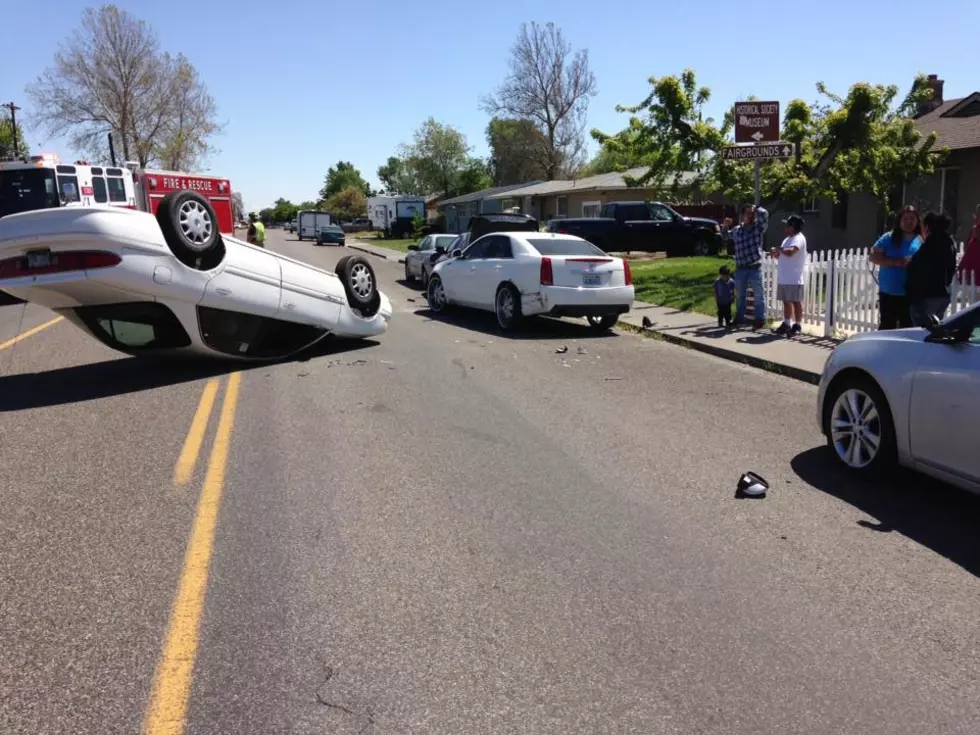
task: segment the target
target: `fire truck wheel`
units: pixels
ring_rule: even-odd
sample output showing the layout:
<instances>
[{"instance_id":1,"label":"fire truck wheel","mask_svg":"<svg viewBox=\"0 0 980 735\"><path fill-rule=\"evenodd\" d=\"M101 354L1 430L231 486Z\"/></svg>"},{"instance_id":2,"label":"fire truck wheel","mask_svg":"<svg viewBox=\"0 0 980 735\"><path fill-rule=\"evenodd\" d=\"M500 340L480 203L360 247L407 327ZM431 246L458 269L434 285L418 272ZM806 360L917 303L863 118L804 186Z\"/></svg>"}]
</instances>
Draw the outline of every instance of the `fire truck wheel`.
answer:
<instances>
[{"instance_id":1,"label":"fire truck wheel","mask_svg":"<svg viewBox=\"0 0 980 735\"><path fill-rule=\"evenodd\" d=\"M221 240L216 214L207 199L192 191L186 190L169 194L161 200L156 216L168 247L181 261L196 260L220 247Z\"/></svg>"},{"instance_id":2,"label":"fire truck wheel","mask_svg":"<svg viewBox=\"0 0 980 735\"><path fill-rule=\"evenodd\" d=\"M346 256L336 263L335 272L342 281L350 306L366 317L374 316L380 306L380 294L377 287L377 278L373 268L367 260L360 256Z\"/></svg>"}]
</instances>

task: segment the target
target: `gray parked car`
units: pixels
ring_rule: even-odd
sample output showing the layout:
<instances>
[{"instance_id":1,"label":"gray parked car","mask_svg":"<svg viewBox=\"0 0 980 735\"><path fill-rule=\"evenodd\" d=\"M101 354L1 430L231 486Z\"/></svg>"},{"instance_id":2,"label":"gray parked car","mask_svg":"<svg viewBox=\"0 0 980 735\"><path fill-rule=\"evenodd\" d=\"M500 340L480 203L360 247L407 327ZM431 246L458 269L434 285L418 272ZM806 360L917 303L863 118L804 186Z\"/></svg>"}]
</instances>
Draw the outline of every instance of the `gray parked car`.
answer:
<instances>
[{"instance_id":1,"label":"gray parked car","mask_svg":"<svg viewBox=\"0 0 980 735\"><path fill-rule=\"evenodd\" d=\"M980 443L977 439L977 428L980 421L980 303L929 327L863 333L851 337L835 349L826 363L819 385L817 421L835 457L849 469L874 475L896 465L909 467L964 489L980 493Z\"/></svg>"},{"instance_id":2,"label":"gray parked car","mask_svg":"<svg viewBox=\"0 0 980 735\"><path fill-rule=\"evenodd\" d=\"M418 278L422 280L424 286L427 281L427 276L424 266L427 261L433 261L440 255L449 251L448 247L458 236L451 234L438 234L425 236L417 245L411 245L405 259L405 281L412 281ZM430 267L427 273L432 273Z\"/></svg>"}]
</instances>

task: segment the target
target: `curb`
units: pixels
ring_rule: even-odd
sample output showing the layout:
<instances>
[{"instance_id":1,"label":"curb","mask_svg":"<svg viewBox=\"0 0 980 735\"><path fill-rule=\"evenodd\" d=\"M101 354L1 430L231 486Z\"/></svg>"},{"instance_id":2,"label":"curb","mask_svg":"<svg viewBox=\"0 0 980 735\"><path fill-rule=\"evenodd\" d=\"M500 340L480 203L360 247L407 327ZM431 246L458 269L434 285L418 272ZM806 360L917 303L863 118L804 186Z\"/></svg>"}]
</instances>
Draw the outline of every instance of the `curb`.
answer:
<instances>
[{"instance_id":1,"label":"curb","mask_svg":"<svg viewBox=\"0 0 980 735\"><path fill-rule=\"evenodd\" d=\"M643 328L621 321L617 326L625 330L650 338L656 339L759 369L815 385L819 384L820 374L806 369L771 362L771 361L711 344L706 344L668 333Z\"/></svg>"},{"instance_id":2,"label":"curb","mask_svg":"<svg viewBox=\"0 0 980 735\"><path fill-rule=\"evenodd\" d=\"M395 258L391 258L387 255L365 247L360 247L356 245L350 245L346 245L351 249L366 253L379 258L387 260ZM404 258L401 258L396 261L400 264L404 264ZM394 257L396 252L392 251Z\"/></svg>"}]
</instances>

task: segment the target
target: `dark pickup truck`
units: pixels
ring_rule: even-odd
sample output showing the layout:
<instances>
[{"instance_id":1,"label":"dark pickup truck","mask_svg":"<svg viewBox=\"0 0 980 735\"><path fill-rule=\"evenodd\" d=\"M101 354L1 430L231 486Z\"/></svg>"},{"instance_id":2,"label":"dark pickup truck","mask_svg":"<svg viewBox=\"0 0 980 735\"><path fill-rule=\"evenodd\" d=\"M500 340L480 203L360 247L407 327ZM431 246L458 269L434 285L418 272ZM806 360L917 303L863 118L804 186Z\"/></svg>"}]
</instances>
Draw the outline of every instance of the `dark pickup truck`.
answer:
<instances>
[{"instance_id":1,"label":"dark pickup truck","mask_svg":"<svg viewBox=\"0 0 980 735\"><path fill-rule=\"evenodd\" d=\"M602 206L600 218L553 219L548 224L548 231L581 237L607 252L666 252L668 256L710 255L719 252L722 242L719 224L713 220L682 216L667 205L657 202L626 201L608 203Z\"/></svg>"}]
</instances>

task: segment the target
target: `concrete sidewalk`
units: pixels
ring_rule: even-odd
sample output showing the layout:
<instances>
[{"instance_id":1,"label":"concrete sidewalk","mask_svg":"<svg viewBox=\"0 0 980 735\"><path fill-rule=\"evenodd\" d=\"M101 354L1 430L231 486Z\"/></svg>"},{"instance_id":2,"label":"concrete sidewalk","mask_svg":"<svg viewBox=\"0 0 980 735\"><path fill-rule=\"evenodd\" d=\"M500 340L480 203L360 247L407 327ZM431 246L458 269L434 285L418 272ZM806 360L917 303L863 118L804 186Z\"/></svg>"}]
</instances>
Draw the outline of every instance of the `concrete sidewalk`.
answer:
<instances>
[{"instance_id":1,"label":"concrete sidewalk","mask_svg":"<svg viewBox=\"0 0 980 735\"><path fill-rule=\"evenodd\" d=\"M831 352L841 342L827 338L802 335L790 339L776 334L767 327L754 332L747 328L737 329L729 332L717 326L717 320L698 313L681 311L636 301L630 313L620 318L620 323L649 335L724 358L782 374L817 385L824 365ZM644 316L650 320L650 327L643 328Z\"/></svg>"},{"instance_id":2,"label":"concrete sidewalk","mask_svg":"<svg viewBox=\"0 0 980 735\"><path fill-rule=\"evenodd\" d=\"M347 245L351 249L356 250L384 259L394 261L403 264L406 253L396 250L373 244L372 242L358 239L349 239Z\"/></svg>"}]
</instances>

